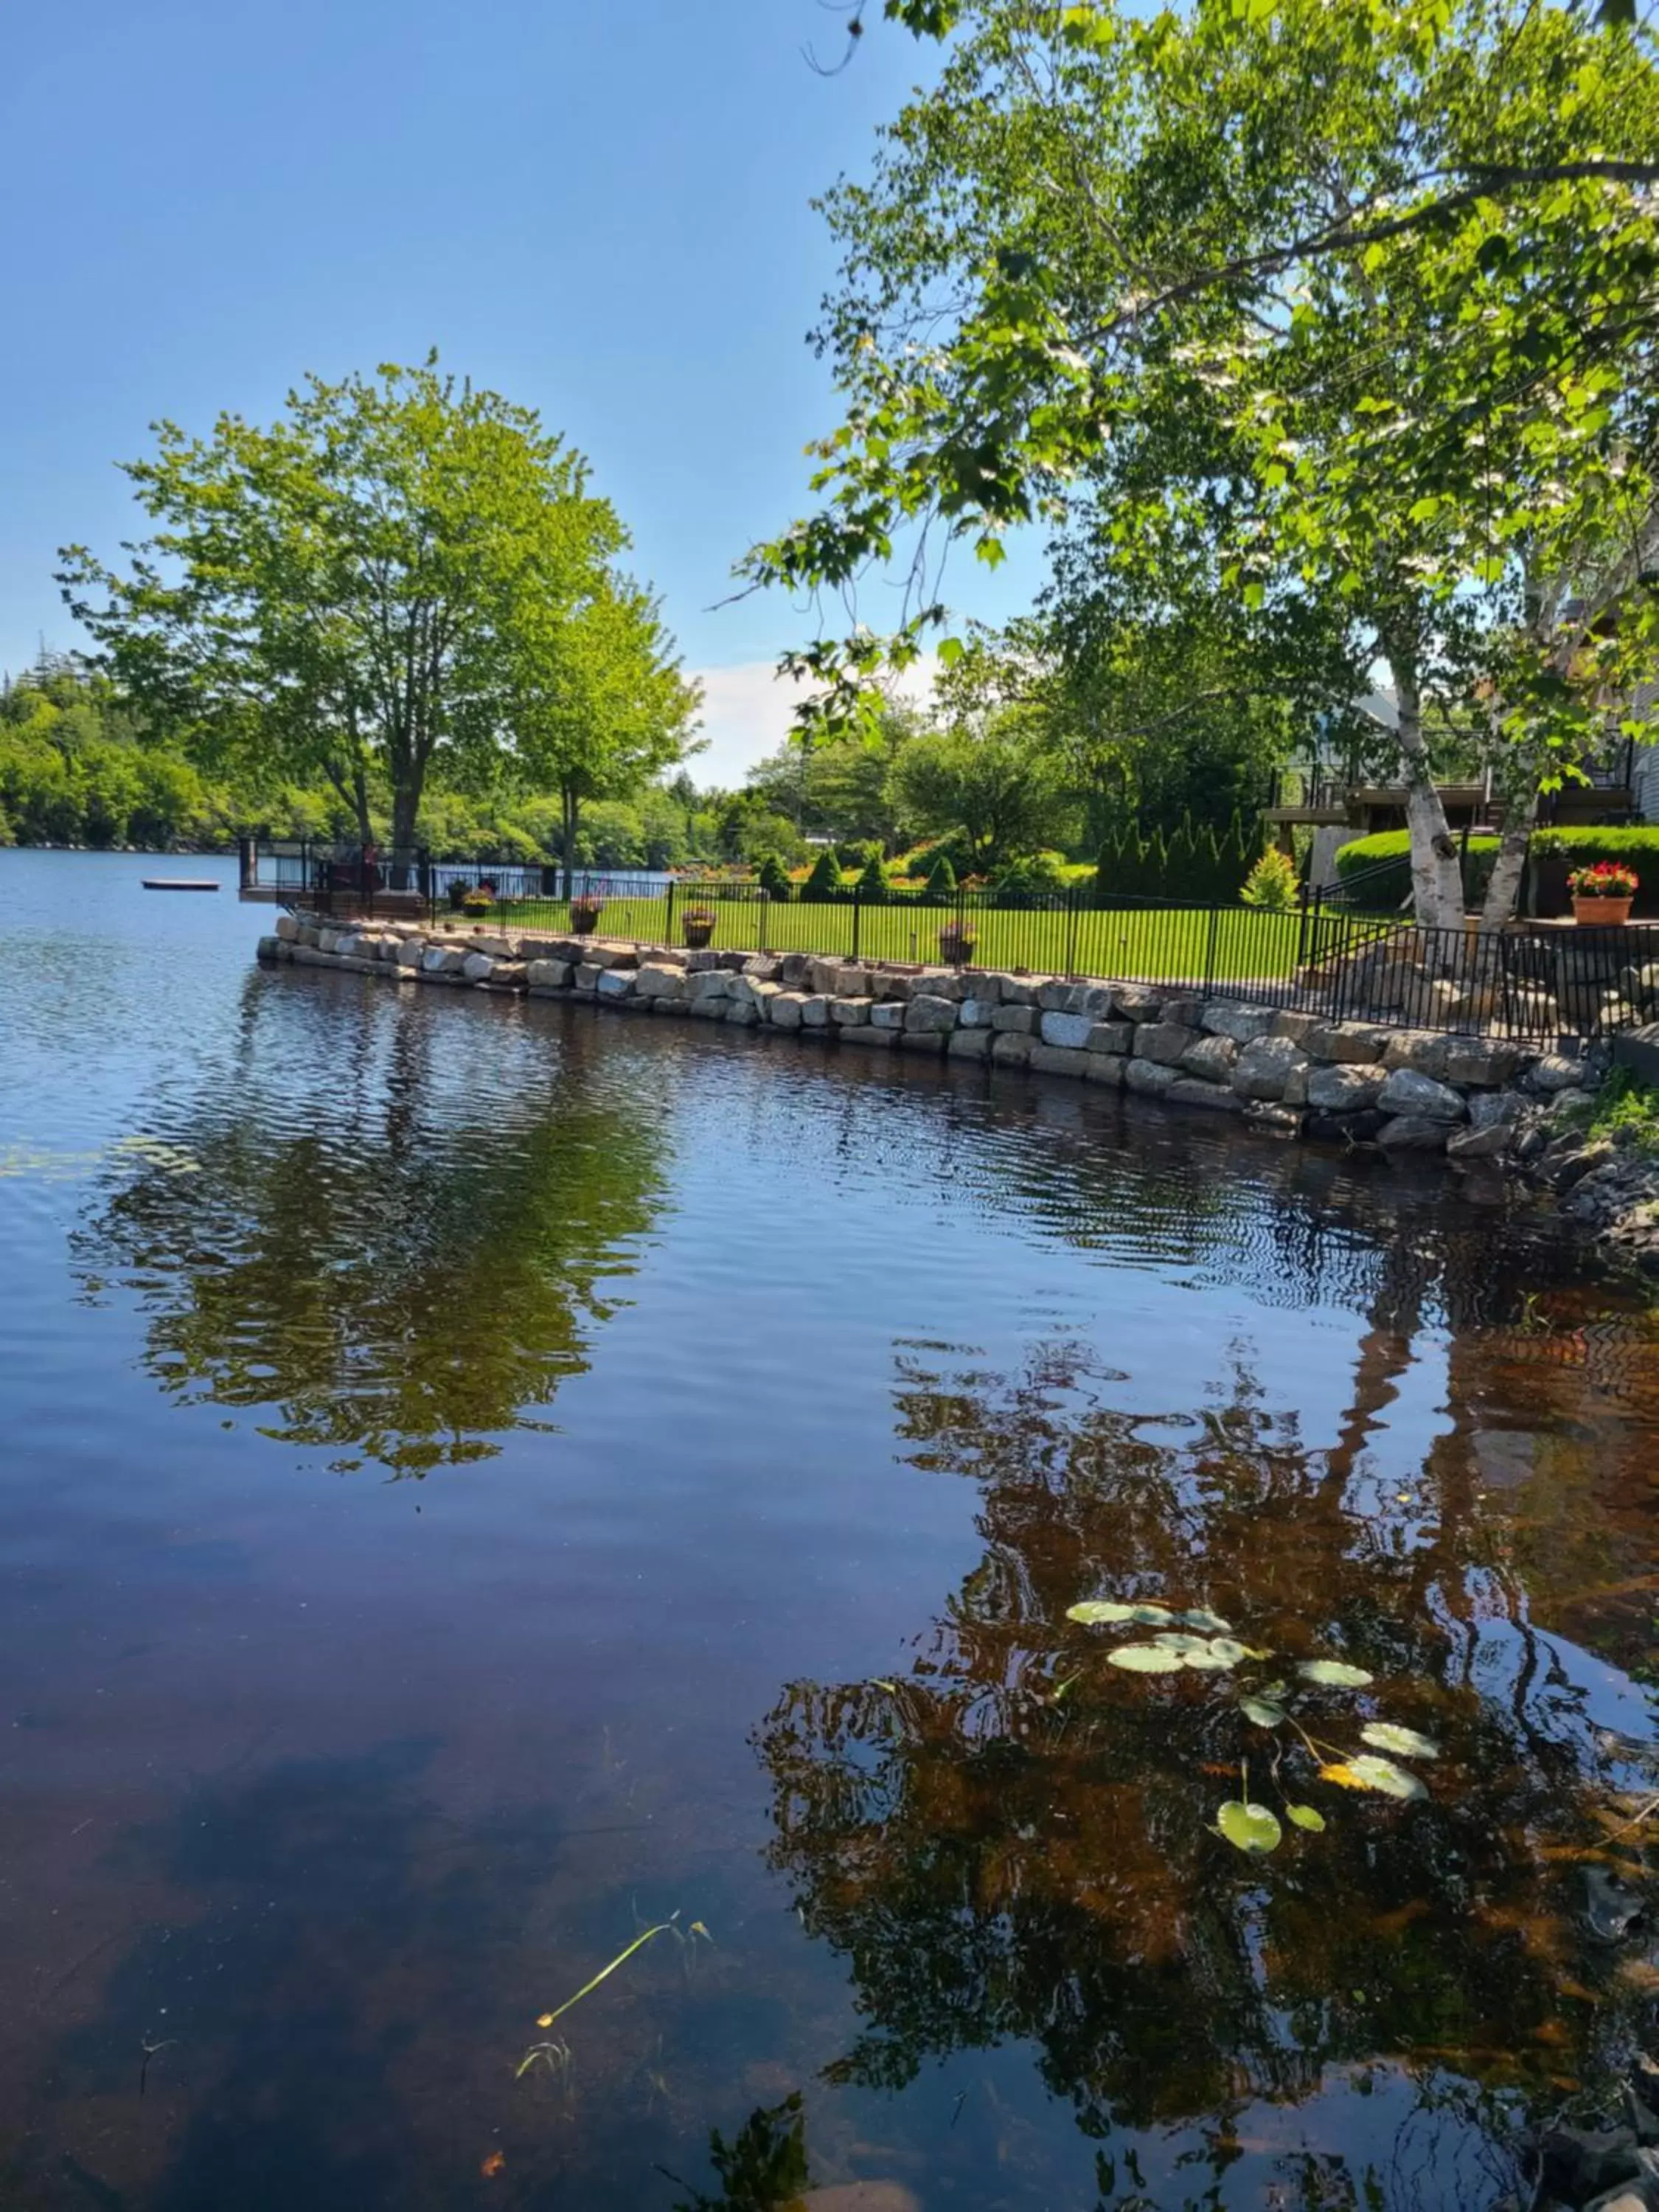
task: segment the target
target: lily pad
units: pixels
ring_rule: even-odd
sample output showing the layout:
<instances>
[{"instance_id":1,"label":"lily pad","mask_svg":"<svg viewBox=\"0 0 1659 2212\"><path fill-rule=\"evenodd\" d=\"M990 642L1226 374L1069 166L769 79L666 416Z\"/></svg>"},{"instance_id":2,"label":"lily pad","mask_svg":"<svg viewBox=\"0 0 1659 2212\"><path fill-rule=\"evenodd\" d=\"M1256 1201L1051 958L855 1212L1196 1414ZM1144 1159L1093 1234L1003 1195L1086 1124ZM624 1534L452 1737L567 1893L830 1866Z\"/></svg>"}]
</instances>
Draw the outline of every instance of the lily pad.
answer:
<instances>
[{"instance_id":1,"label":"lily pad","mask_svg":"<svg viewBox=\"0 0 1659 2212\"><path fill-rule=\"evenodd\" d=\"M1370 1723L1361 1729L1362 1741L1379 1750L1405 1756L1432 1759L1439 1756L1440 1747L1431 1739L1407 1727L1389 1723Z\"/></svg>"},{"instance_id":2,"label":"lily pad","mask_svg":"<svg viewBox=\"0 0 1659 2212\"><path fill-rule=\"evenodd\" d=\"M1252 1656L1246 1646L1228 1636L1218 1635L1212 1638L1208 1648L1220 1659L1223 1664L1230 1667L1238 1665L1247 1657Z\"/></svg>"},{"instance_id":3,"label":"lily pad","mask_svg":"<svg viewBox=\"0 0 1659 2212\"><path fill-rule=\"evenodd\" d=\"M1231 1624L1218 1615L1202 1608L1195 1608L1181 1613L1177 1617L1188 1626L1201 1630L1211 1635L1231 1633Z\"/></svg>"},{"instance_id":4,"label":"lily pad","mask_svg":"<svg viewBox=\"0 0 1659 2212\"><path fill-rule=\"evenodd\" d=\"M1328 1660L1316 1660L1300 1663L1297 1673L1306 1680L1327 1686L1362 1687L1372 1683L1373 1677L1370 1672L1346 1662Z\"/></svg>"},{"instance_id":5,"label":"lily pad","mask_svg":"<svg viewBox=\"0 0 1659 2212\"><path fill-rule=\"evenodd\" d=\"M1151 1640L1160 1647L1183 1656L1209 1649L1206 1639L1182 1632L1164 1632L1158 1634Z\"/></svg>"},{"instance_id":6,"label":"lily pad","mask_svg":"<svg viewBox=\"0 0 1659 2212\"><path fill-rule=\"evenodd\" d=\"M1131 1618L1138 1624L1166 1627L1171 1626L1176 1616L1170 1608L1155 1603L1145 1602L1133 1607Z\"/></svg>"},{"instance_id":7,"label":"lily pad","mask_svg":"<svg viewBox=\"0 0 1659 2212\"><path fill-rule=\"evenodd\" d=\"M1128 1623L1136 1618L1137 1607L1133 1605L1110 1601L1089 1601L1075 1604L1066 1608L1066 1619L1085 1625L1113 1625Z\"/></svg>"},{"instance_id":8,"label":"lily pad","mask_svg":"<svg viewBox=\"0 0 1659 2212\"><path fill-rule=\"evenodd\" d=\"M1241 1709L1247 1717L1261 1728L1273 1728L1281 1724L1286 1717L1284 1709L1263 1698L1246 1697L1240 1700Z\"/></svg>"},{"instance_id":9,"label":"lily pad","mask_svg":"<svg viewBox=\"0 0 1659 2212\"><path fill-rule=\"evenodd\" d=\"M1242 1647L1225 1645L1225 1638L1204 1644L1183 1655L1183 1664L1191 1668L1206 1671L1220 1671L1231 1668L1244 1656ZM1237 1651L1237 1658L1229 1655L1231 1651Z\"/></svg>"},{"instance_id":10,"label":"lily pad","mask_svg":"<svg viewBox=\"0 0 1659 2212\"><path fill-rule=\"evenodd\" d=\"M1126 1670L1149 1674L1173 1673L1180 1670L1185 1663L1181 1655L1152 1644L1133 1644L1120 1646L1108 1654L1108 1662Z\"/></svg>"},{"instance_id":11,"label":"lily pad","mask_svg":"<svg viewBox=\"0 0 1659 2212\"><path fill-rule=\"evenodd\" d=\"M1324 1832L1328 1824L1323 1816L1314 1807L1299 1803L1291 1803L1286 1806L1286 1816L1297 1827L1313 1832Z\"/></svg>"},{"instance_id":12,"label":"lily pad","mask_svg":"<svg viewBox=\"0 0 1659 2212\"><path fill-rule=\"evenodd\" d=\"M1367 1755L1321 1767L1321 1778L1348 1789L1377 1792L1402 1800L1422 1798L1428 1794L1421 1781L1385 1758Z\"/></svg>"},{"instance_id":13,"label":"lily pad","mask_svg":"<svg viewBox=\"0 0 1659 2212\"><path fill-rule=\"evenodd\" d=\"M1216 1823L1222 1835L1241 1850L1251 1855L1264 1855L1274 1850L1282 1839L1282 1826L1270 1808L1256 1803L1230 1800L1219 1808Z\"/></svg>"}]
</instances>

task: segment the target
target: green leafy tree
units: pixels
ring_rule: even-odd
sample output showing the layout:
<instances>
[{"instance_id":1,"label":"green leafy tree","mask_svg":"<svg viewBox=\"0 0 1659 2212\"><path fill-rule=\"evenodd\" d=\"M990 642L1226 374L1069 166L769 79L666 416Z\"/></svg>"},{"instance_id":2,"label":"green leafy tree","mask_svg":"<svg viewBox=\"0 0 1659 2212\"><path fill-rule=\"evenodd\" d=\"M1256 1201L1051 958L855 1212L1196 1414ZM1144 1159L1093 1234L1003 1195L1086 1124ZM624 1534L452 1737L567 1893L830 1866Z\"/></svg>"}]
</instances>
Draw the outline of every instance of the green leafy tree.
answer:
<instances>
[{"instance_id":1,"label":"green leafy tree","mask_svg":"<svg viewBox=\"0 0 1659 2212\"><path fill-rule=\"evenodd\" d=\"M486 781L509 754L526 664L599 592L624 534L611 507L588 490L586 464L528 410L441 374L434 358L331 384L313 377L269 428L225 414L205 439L161 422L154 457L125 465L154 533L134 547L125 574L105 566L83 547L65 548L60 577L67 601L129 693L214 765L240 764L270 779L326 780L350 808L361 837L373 837L372 792L378 780L388 789L393 846L410 846L429 776L459 784Z\"/></svg>"}]
</instances>

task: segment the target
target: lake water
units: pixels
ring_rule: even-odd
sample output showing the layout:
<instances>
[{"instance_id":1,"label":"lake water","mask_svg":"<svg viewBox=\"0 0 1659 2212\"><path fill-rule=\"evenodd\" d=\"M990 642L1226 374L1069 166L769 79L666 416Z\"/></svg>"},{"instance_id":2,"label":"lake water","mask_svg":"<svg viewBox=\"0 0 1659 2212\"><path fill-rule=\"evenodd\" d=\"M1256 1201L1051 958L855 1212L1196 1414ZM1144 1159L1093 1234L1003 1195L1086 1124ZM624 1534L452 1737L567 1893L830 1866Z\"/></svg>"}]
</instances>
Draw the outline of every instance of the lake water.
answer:
<instances>
[{"instance_id":1,"label":"lake water","mask_svg":"<svg viewBox=\"0 0 1659 2212\"><path fill-rule=\"evenodd\" d=\"M1600 1942L1586 1924L1587 1875L1642 1879L1659 1572L1659 1340L1638 1296L1578 1267L1529 1203L1350 1164L1075 1090L681 1025L252 964L269 910L140 891L137 859L3 853L0 886L0 2203L165 2212L767 2206L811 2185L884 2185L829 2203L950 2212L1495 2203L1518 2117L1611 2079L1653 2025L1652 1939ZM1106 1656L1164 1629L1074 1625L1066 1609L1090 1598L1213 1611L1261 1658L1142 1674ZM1436 1740L1415 1802L1321 1781L1381 1721ZM1285 1840L1249 1858L1212 1830L1244 1760ZM1299 1725L1255 1726L1237 1699L1273 1677ZM1303 1686L1297 1664L1323 1656L1366 1671L1364 1686ZM586 1997L538 2027L646 1928L668 1923Z\"/></svg>"}]
</instances>

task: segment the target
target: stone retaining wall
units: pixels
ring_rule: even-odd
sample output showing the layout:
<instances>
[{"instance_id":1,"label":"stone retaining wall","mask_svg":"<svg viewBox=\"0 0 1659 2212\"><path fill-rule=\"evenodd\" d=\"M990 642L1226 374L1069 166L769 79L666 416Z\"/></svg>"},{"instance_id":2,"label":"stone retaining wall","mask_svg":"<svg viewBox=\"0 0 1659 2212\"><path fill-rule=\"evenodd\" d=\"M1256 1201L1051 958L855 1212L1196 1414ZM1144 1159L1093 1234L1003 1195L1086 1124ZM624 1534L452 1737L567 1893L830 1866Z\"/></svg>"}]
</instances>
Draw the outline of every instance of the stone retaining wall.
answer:
<instances>
[{"instance_id":1,"label":"stone retaining wall","mask_svg":"<svg viewBox=\"0 0 1659 2212\"><path fill-rule=\"evenodd\" d=\"M1442 1152L1455 1161L1529 1164L1547 1159L1602 1073L1599 1064L1494 1041L1348 1022L1140 983L1073 981L1018 972L910 968L805 955L694 951L614 940L325 924L285 915L258 947L262 961L327 966L392 981L585 1000L638 1013L796 1033L838 1048L903 1052L1061 1076L1190 1109L1226 1115L1273 1135L1372 1146L1385 1156Z\"/></svg>"}]
</instances>

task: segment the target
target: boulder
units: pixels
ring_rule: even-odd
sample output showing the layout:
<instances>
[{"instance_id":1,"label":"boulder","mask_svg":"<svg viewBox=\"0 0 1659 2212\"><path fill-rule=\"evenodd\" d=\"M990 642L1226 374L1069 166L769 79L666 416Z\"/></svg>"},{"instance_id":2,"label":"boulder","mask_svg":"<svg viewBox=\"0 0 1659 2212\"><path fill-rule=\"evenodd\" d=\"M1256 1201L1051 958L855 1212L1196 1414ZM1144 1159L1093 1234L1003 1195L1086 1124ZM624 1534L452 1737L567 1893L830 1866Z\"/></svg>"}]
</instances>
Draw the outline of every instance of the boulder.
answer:
<instances>
[{"instance_id":1,"label":"boulder","mask_svg":"<svg viewBox=\"0 0 1659 2212\"><path fill-rule=\"evenodd\" d=\"M1244 1101L1224 1085L1179 1074L1164 1094L1168 1103L1197 1107L1237 1114L1243 1111Z\"/></svg>"},{"instance_id":2,"label":"boulder","mask_svg":"<svg viewBox=\"0 0 1659 2212\"><path fill-rule=\"evenodd\" d=\"M830 1011L832 1023L836 1026L848 1029L869 1025L873 1002L868 996L837 997L831 1001Z\"/></svg>"},{"instance_id":3,"label":"boulder","mask_svg":"<svg viewBox=\"0 0 1659 2212\"><path fill-rule=\"evenodd\" d=\"M1454 1159L1500 1158L1508 1150L1511 1139L1510 1127L1501 1121L1492 1121L1481 1127L1470 1127L1453 1129L1447 1139L1448 1157Z\"/></svg>"},{"instance_id":4,"label":"boulder","mask_svg":"<svg viewBox=\"0 0 1659 2212\"><path fill-rule=\"evenodd\" d=\"M872 1003L870 1016L871 1024L878 1030L885 1033L896 1033L903 1029L907 1008L902 1001L877 1000Z\"/></svg>"},{"instance_id":5,"label":"boulder","mask_svg":"<svg viewBox=\"0 0 1659 2212\"><path fill-rule=\"evenodd\" d=\"M1124 1062L1124 1087L1142 1096L1162 1097L1179 1079L1174 1065L1135 1056Z\"/></svg>"},{"instance_id":6,"label":"boulder","mask_svg":"<svg viewBox=\"0 0 1659 2212\"><path fill-rule=\"evenodd\" d=\"M1133 1048L1135 1028L1132 1023L1114 1020L1092 1024L1085 1047L1092 1054L1119 1056L1127 1054Z\"/></svg>"},{"instance_id":7,"label":"boulder","mask_svg":"<svg viewBox=\"0 0 1659 2212\"><path fill-rule=\"evenodd\" d=\"M462 963L462 973L465 980L471 982L482 982L489 980L495 972L496 963L489 955L477 951L466 954Z\"/></svg>"},{"instance_id":8,"label":"boulder","mask_svg":"<svg viewBox=\"0 0 1659 2212\"><path fill-rule=\"evenodd\" d=\"M284 914L277 918L274 933L280 942L293 943L300 939L300 924L296 917L291 915Z\"/></svg>"},{"instance_id":9,"label":"boulder","mask_svg":"<svg viewBox=\"0 0 1659 2212\"><path fill-rule=\"evenodd\" d=\"M1122 1088L1127 1066L1131 1064L1124 1056L1090 1051L1085 1054L1085 1080L1093 1085L1115 1089ZM1153 1063L1139 1063L1149 1066Z\"/></svg>"},{"instance_id":10,"label":"boulder","mask_svg":"<svg viewBox=\"0 0 1659 2212\"><path fill-rule=\"evenodd\" d=\"M1241 1049L1232 1072L1232 1088L1242 1098L1274 1103L1282 1099L1287 1081L1293 1071L1307 1067L1307 1056L1301 1047L1290 1038L1267 1035L1256 1037Z\"/></svg>"},{"instance_id":11,"label":"boulder","mask_svg":"<svg viewBox=\"0 0 1659 2212\"><path fill-rule=\"evenodd\" d=\"M994 1033L988 1028L958 1029L948 1040L947 1056L962 1060L988 1060L990 1055Z\"/></svg>"},{"instance_id":12,"label":"boulder","mask_svg":"<svg viewBox=\"0 0 1659 2212\"><path fill-rule=\"evenodd\" d=\"M999 1033L1029 1035L1036 1029L1039 1017L1034 1007L1024 1005L1005 1003L995 1007L992 1018L992 1028Z\"/></svg>"},{"instance_id":13,"label":"boulder","mask_svg":"<svg viewBox=\"0 0 1659 2212\"><path fill-rule=\"evenodd\" d=\"M424 940L412 938L403 940L397 945L395 957L397 963L402 968L412 969L421 967L427 948Z\"/></svg>"},{"instance_id":14,"label":"boulder","mask_svg":"<svg viewBox=\"0 0 1659 2212\"><path fill-rule=\"evenodd\" d=\"M1274 1009L1224 1000L1215 1000L1205 1005L1200 1014L1200 1025L1211 1034L1231 1040L1235 1044L1243 1045L1273 1031L1278 1019Z\"/></svg>"},{"instance_id":15,"label":"boulder","mask_svg":"<svg viewBox=\"0 0 1659 2212\"><path fill-rule=\"evenodd\" d=\"M1267 1135L1280 1139L1296 1138L1301 1133L1303 1120L1302 1114L1288 1105L1268 1103L1244 1103L1242 1107L1242 1116L1247 1127Z\"/></svg>"},{"instance_id":16,"label":"boulder","mask_svg":"<svg viewBox=\"0 0 1659 2212\"><path fill-rule=\"evenodd\" d=\"M876 1028L868 1024L842 1027L835 1032L842 1043L848 1045L891 1050L900 1040L898 1033L891 1030Z\"/></svg>"},{"instance_id":17,"label":"boulder","mask_svg":"<svg viewBox=\"0 0 1659 2212\"><path fill-rule=\"evenodd\" d=\"M1376 1105L1385 1079L1378 1069L1338 1063L1315 1065L1310 1068L1305 1083L1305 1103L1320 1111L1354 1112Z\"/></svg>"},{"instance_id":18,"label":"boulder","mask_svg":"<svg viewBox=\"0 0 1659 2212\"><path fill-rule=\"evenodd\" d=\"M762 1018L759 1007L752 999L746 997L739 999L734 998L725 1000L723 1010L724 1018L727 1024L747 1028L759 1025Z\"/></svg>"},{"instance_id":19,"label":"boulder","mask_svg":"<svg viewBox=\"0 0 1659 2212\"><path fill-rule=\"evenodd\" d=\"M1382 1065L1389 1071L1402 1068L1413 1070L1437 1079L1444 1080L1451 1042L1448 1036L1426 1032L1402 1031L1389 1037L1383 1048Z\"/></svg>"},{"instance_id":20,"label":"boulder","mask_svg":"<svg viewBox=\"0 0 1659 2212\"><path fill-rule=\"evenodd\" d=\"M550 959L531 960L526 968L527 988L532 995L545 995L565 991L568 988L571 973L570 964L562 960Z\"/></svg>"},{"instance_id":21,"label":"boulder","mask_svg":"<svg viewBox=\"0 0 1659 2212\"><path fill-rule=\"evenodd\" d=\"M1143 1024L1136 1032L1133 1054L1137 1058L1173 1066L1197 1040L1197 1032L1184 1024L1160 1022Z\"/></svg>"},{"instance_id":22,"label":"boulder","mask_svg":"<svg viewBox=\"0 0 1659 2212\"><path fill-rule=\"evenodd\" d=\"M1324 1025L1321 1017L1304 1012L1280 1010L1274 1015L1270 1035L1288 1038L1303 1044L1308 1036Z\"/></svg>"},{"instance_id":23,"label":"boulder","mask_svg":"<svg viewBox=\"0 0 1659 2212\"><path fill-rule=\"evenodd\" d=\"M1478 1130L1496 1125L1512 1127L1519 1119L1523 1109L1522 1100L1513 1094L1487 1091L1477 1094L1468 1101L1470 1123Z\"/></svg>"},{"instance_id":24,"label":"boulder","mask_svg":"<svg viewBox=\"0 0 1659 2212\"><path fill-rule=\"evenodd\" d=\"M1449 1039L1444 1066L1438 1072L1447 1082L1474 1087L1496 1088L1513 1082L1527 1057L1521 1046L1459 1037Z\"/></svg>"},{"instance_id":25,"label":"boulder","mask_svg":"<svg viewBox=\"0 0 1659 2212\"><path fill-rule=\"evenodd\" d=\"M947 1034L956 1026L957 1007L951 1000L936 994L912 996L906 1011L905 1027L906 1032Z\"/></svg>"},{"instance_id":26,"label":"boulder","mask_svg":"<svg viewBox=\"0 0 1659 2212\"><path fill-rule=\"evenodd\" d=\"M685 995L689 988L688 979L682 969L653 960L642 965L637 972L636 992L641 1000L652 1000L665 999L679 1000Z\"/></svg>"},{"instance_id":27,"label":"boulder","mask_svg":"<svg viewBox=\"0 0 1659 2212\"><path fill-rule=\"evenodd\" d=\"M1190 996L1166 997L1160 1012L1160 1021L1165 1024L1176 1024L1196 1031L1200 1025L1204 1003L1201 1000Z\"/></svg>"},{"instance_id":28,"label":"boulder","mask_svg":"<svg viewBox=\"0 0 1659 2212\"><path fill-rule=\"evenodd\" d=\"M1042 1013L1041 1019L1041 1034L1044 1047L1061 1048L1080 1052L1085 1048L1094 1022L1094 1015L1086 1012L1048 1011Z\"/></svg>"},{"instance_id":29,"label":"boulder","mask_svg":"<svg viewBox=\"0 0 1659 2212\"><path fill-rule=\"evenodd\" d=\"M592 963L583 962L577 965L574 973L572 987L575 992L591 996L595 994L599 976L608 971Z\"/></svg>"},{"instance_id":30,"label":"boulder","mask_svg":"<svg viewBox=\"0 0 1659 2212\"><path fill-rule=\"evenodd\" d=\"M1540 1056L1522 1079L1521 1087L1539 1096L1549 1097L1564 1091L1583 1085L1586 1073L1583 1061L1559 1054L1547 1054Z\"/></svg>"},{"instance_id":31,"label":"boulder","mask_svg":"<svg viewBox=\"0 0 1659 2212\"><path fill-rule=\"evenodd\" d=\"M1033 1071L1074 1077L1080 1080L1085 1073L1088 1055L1080 1047L1072 1048L1042 1042L1034 1042L1031 1048L1029 1064ZM1084 1019L1084 1017L1062 1017L1061 1018Z\"/></svg>"},{"instance_id":32,"label":"boulder","mask_svg":"<svg viewBox=\"0 0 1659 2212\"><path fill-rule=\"evenodd\" d=\"M1211 1084L1226 1085L1231 1079L1232 1069L1238 1054L1238 1043L1225 1032L1213 1032L1202 1036L1182 1054L1179 1065L1183 1073Z\"/></svg>"},{"instance_id":33,"label":"boulder","mask_svg":"<svg viewBox=\"0 0 1659 2212\"><path fill-rule=\"evenodd\" d=\"M1041 979L1001 974L999 977L1000 999L1004 1005L1029 1008L1036 1008Z\"/></svg>"},{"instance_id":34,"label":"boulder","mask_svg":"<svg viewBox=\"0 0 1659 2212\"><path fill-rule=\"evenodd\" d=\"M1466 1117L1466 1105L1460 1094L1443 1082L1410 1068L1397 1068L1389 1073L1377 1097L1376 1104L1391 1115L1451 1123L1462 1122Z\"/></svg>"},{"instance_id":35,"label":"boulder","mask_svg":"<svg viewBox=\"0 0 1659 2212\"><path fill-rule=\"evenodd\" d=\"M968 1029L981 1029L989 1031L997 1002L987 996L981 995L965 1000L961 1004L959 1018L960 1026Z\"/></svg>"},{"instance_id":36,"label":"boulder","mask_svg":"<svg viewBox=\"0 0 1659 2212\"><path fill-rule=\"evenodd\" d=\"M1451 1126L1445 1118L1401 1113L1388 1119L1376 1134L1376 1142L1386 1152L1416 1151L1444 1151Z\"/></svg>"},{"instance_id":37,"label":"boulder","mask_svg":"<svg viewBox=\"0 0 1659 2212\"><path fill-rule=\"evenodd\" d=\"M948 1041L946 1033L937 1030L906 1031L896 1034L896 1043L903 1050L936 1056L943 1055Z\"/></svg>"},{"instance_id":38,"label":"boulder","mask_svg":"<svg viewBox=\"0 0 1659 2212\"><path fill-rule=\"evenodd\" d=\"M597 979L597 996L606 1003L621 1003L634 997L637 987L637 971L614 968L602 971Z\"/></svg>"},{"instance_id":39,"label":"boulder","mask_svg":"<svg viewBox=\"0 0 1659 2212\"><path fill-rule=\"evenodd\" d=\"M992 1060L995 1065L1024 1066L1029 1064L1032 1048L1031 1038L1027 1035L1013 1032L997 1032L993 1034Z\"/></svg>"},{"instance_id":40,"label":"boulder","mask_svg":"<svg viewBox=\"0 0 1659 2212\"><path fill-rule=\"evenodd\" d=\"M1165 994L1161 991L1146 986L1130 983L1114 986L1114 1010L1133 1022L1140 1023L1158 1020Z\"/></svg>"},{"instance_id":41,"label":"boulder","mask_svg":"<svg viewBox=\"0 0 1659 2212\"><path fill-rule=\"evenodd\" d=\"M806 1002L805 994L781 988L771 1001L769 1017L772 1025L780 1029L798 1030L801 1025L803 1007Z\"/></svg>"},{"instance_id":42,"label":"boulder","mask_svg":"<svg viewBox=\"0 0 1659 2212\"><path fill-rule=\"evenodd\" d=\"M1387 1042L1387 1032L1357 1028L1338 1024L1324 1024L1308 1031L1300 1042L1310 1058L1329 1063L1367 1064L1379 1060Z\"/></svg>"},{"instance_id":43,"label":"boulder","mask_svg":"<svg viewBox=\"0 0 1659 2212\"><path fill-rule=\"evenodd\" d=\"M830 1010L832 1001L828 994L817 992L803 999L800 1009L800 1024L806 1029L827 1030L830 1025Z\"/></svg>"}]
</instances>

